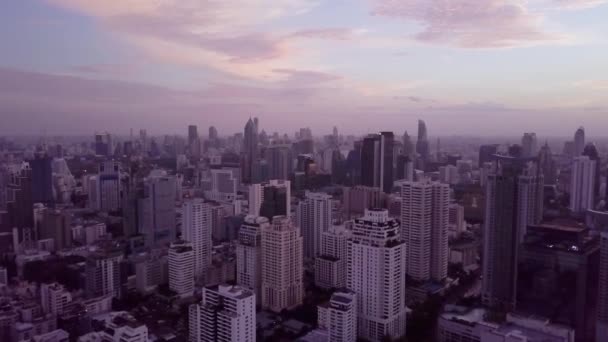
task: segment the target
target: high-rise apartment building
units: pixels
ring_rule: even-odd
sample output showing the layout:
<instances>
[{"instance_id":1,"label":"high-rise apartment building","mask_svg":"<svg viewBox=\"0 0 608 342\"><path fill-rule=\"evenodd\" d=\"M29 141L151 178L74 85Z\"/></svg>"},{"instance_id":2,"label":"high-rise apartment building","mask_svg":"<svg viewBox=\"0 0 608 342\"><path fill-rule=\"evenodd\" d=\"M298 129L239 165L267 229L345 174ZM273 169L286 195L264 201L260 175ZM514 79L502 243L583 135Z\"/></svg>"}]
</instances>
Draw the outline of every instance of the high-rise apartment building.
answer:
<instances>
[{"instance_id":1,"label":"high-rise apartment building","mask_svg":"<svg viewBox=\"0 0 608 342\"><path fill-rule=\"evenodd\" d=\"M406 286L405 282L406 262L406 244L401 240L399 220L389 218L387 209L372 209L365 211L363 218L355 219L353 227L353 238L348 241L347 268L347 288L356 293L358 337L371 341L380 341L387 336L391 338L398 338L404 336L406 332L406 307L405 296Z\"/></svg>"},{"instance_id":2,"label":"high-rise apartment building","mask_svg":"<svg viewBox=\"0 0 608 342\"><path fill-rule=\"evenodd\" d=\"M192 295L194 291L195 276L194 272L195 268L195 256L192 244L186 241L176 241L170 245L168 256L168 273L169 287L172 291L176 292L179 297L187 297Z\"/></svg>"},{"instance_id":3,"label":"high-rise apartment building","mask_svg":"<svg viewBox=\"0 0 608 342\"><path fill-rule=\"evenodd\" d=\"M85 269L86 278L85 291L88 297L96 297L106 295L111 295L117 298L121 297L121 279L120 264L123 259L122 251L118 250L105 250L96 252L88 257L86 262Z\"/></svg>"},{"instance_id":4,"label":"high-rise apartment building","mask_svg":"<svg viewBox=\"0 0 608 342\"><path fill-rule=\"evenodd\" d=\"M268 228L270 224L268 219L264 217L258 217L250 215L246 216L238 234L238 240L236 250L237 265L236 276L236 283L241 286L248 288L256 293L256 298L261 299L262 262L262 241L262 230Z\"/></svg>"},{"instance_id":5,"label":"high-rise apartment building","mask_svg":"<svg viewBox=\"0 0 608 342\"><path fill-rule=\"evenodd\" d=\"M305 197L298 205L296 213L296 223L301 230L304 242L304 256L311 259L317 257L320 253L322 241L322 234L328 231L332 221L332 214L331 195L320 193L306 192Z\"/></svg>"},{"instance_id":6,"label":"high-rise apartment building","mask_svg":"<svg viewBox=\"0 0 608 342\"><path fill-rule=\"evenodd\" d=\"M533 157L537 156L538 150L538 145L536 133L524 133L521 143L522 149L522 156L526 158Z\"/></svg>"},{"instance_id":7,"label":"high-rise apartment building","mask_svg":"<svg viewBox=\"0 0 608 342\"><path fill-rule=\"evenodd\" d=\"M216 285L203 288L203 296L201 304L192 304L189 308L189 342L252 342L256 341L256 299L254 293L243 287L228 285Z\"/></svg>"},{"instance_id":8,"label":"high-rise apartment building","mask_svg":"<svg viewBox=\"0 0 608 342\"><path fill-rule=\"evenodd\" d=\"M62 284L56 283L44 283L40 285L40 297L42 309L45 314L51 314L57 316L62 313L68 304L72 301L72 297L70 292L64 288Z\"/></svg>"},{"instance_id":9,"label":"high-rise apartment building","mask_svg":"<svg viewBox=\"0 0 608 342\"><path fill-rule=\"evenodd\" d=\"M498 146L500 145L493 144L491 145L481 145L479 149L479 152L478 165L480 169L485 164L483 163L489 162L492 160L492 156L496 154L498 151Z\"/></svg>"},{"instance_id":10,"label":"high-rise apartment building","mask_svg":"<svg viewBox=\"0 0 608 342\"><path fill-rule=\"evenodd\" d=\"M328 342L349 342L357 340L357 297L355 293L347 290L341 290L333 293L328 303L318 306L318 324L320 328L328 331Z\"/></svg>"},{"instance_id":11,"label":"high-rise apartment building","mask_svg":"<svg viewBox=\"0 0 608 342\"><path fill-rule=\"evenodd\" d=\"M287 216L275 216L271 224L262 228L262 307L275 312L279 312L284 309L293 309L301 304L304 296L303 279L303 242L299 227L295 226Z\"/></svg>"},{"instance_id":12,"label":"high-rise apartment building","mask_svg":"<svg viewBox=\"0 0 608 342\"><path fill-rule=\"evenodd\" d=\"M580 156L574 158L572 166L570 193L570 210L574 213L582 214L589 209L594 209L594 201L595 197L594 192L596 177L595 178L596 166L596 161L591 159L587 156Z\"/></svg>"},{"instance_id":13,"label":"high-rise apartment building","mask_svg":"<svg viewBox=\"0 0 608 342\"><path fill-rule=\"evenodd\" d=\"M352 187L343 187L343 217L348 220L362 216L366 209L378 208L383 206L383 195L380 189L372 187L362 186L356 186Z\"/></svg>"},{"instance_id":14,"label":"high-rise apartment building","mask_svg":"<svg viewBox=\"0 0 608 342\"><path fill-rule=\"evenodd\" d=\"M289 177L293 170L293 159L290 146L286 145L272 145L265 149L265 157L268 163L268 175L269 179L274 179L285 180L289 179Z\"/></svg>"},{"instance_id":15,"label":"high-rise apartment building","mask_svg":"<svg viewBox=\"0 0 608 342\"><path fill-rule=\"evenodd\" d=\"M407 273L412 279L423 282L430 280L440 282L447 277L447 267L449 254L448 245L449 212L450 202L450 186L446 184L426 180L417 182L403 181L398 183L401 200L401 237L407 246Z\"/></svg>"},{"instance_id":16,"label":"high-rise apartment building","mask_svg":"<svg viewBox=\"0 0 608 342\"><path fill-rule=\"evenodd\" d=\"M192 247L194 252L194 270L195 278L199 278L211 264L212 258L212 217L211 206L202 199L196 198L185 201L182 207L182 238L192 243Z\"/></svg>"},{"instance_id":17,"label":"high-rise apartment building","mask_svg":"<svg viewBox=\"0 0 608 342\"><path fill-rule=\"evenodd\" d=\"M542 216L543 180L534 161L508 156L496 156L486 184L486 199L484 227L484 245L482 299L483 303L493 309L500 310L510 310L515 307L518 253L519 245L525 235L528 224L538 224Z\"/></svg>"},{"instance_id":18,"label":"high-rise apartment building","mask_svg":"<svg viewBox=\"0 0 608 342\"><path fill-rule=\"evenodd\" d=\"M316 286L326 289L338 289L346 287L346 275L348 241L352 236L352 221L348 221L341 225L334 225L330 227L328 231L322 234L322 242L319 256L315 260L315 282Z\"/></svg>"}]
</instances>

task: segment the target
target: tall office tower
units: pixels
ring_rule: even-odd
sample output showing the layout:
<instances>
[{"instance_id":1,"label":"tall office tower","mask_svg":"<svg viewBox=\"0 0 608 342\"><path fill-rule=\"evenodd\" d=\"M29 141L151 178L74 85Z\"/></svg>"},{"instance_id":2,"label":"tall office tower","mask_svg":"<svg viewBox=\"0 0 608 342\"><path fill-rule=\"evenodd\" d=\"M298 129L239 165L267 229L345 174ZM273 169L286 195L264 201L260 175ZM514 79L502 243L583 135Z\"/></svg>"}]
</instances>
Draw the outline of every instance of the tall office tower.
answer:
<instances>
[{"instance_id":1,"label":"tall office tower","mask_svg":"<svg viewBox=\"0 0 608 342\"><path fill-rule=\"evenodd\" d=\"M393 185L393 174L394 166L393 164L394 136L392 132L381 132L378 134L373 134L363 139L361 150L361 181L364 186L377 187L381 189L386 193L390 193Z\"/></svg>"},{"instance_id":2,"label":"tall office tower","mask_svg":"<svg viewBox=\"0 0 608 342\"><path fill-rule=\"evenodd\" d=\"M593 191L594 197L594 205L598 203L600 198L601 176L601 162L598 151L594 143L590 143L585 146L582 155L587 156L591 160L595 161L594 187Z\"/></svg>"},{"instance_id":3,"label":"tall office tower","mask_svg":"<svg viewBox=\"0 0 608 342\"><path fill-rule=\"evenodd\" d=\"M210 170L209 188L204 190L205 198L220 202L231 202L236 199L237 191L239 184L238 169L228 168L223 168L221 169L212 169Z\"/></svg>"},{"instance_id":4,"label":"tall office tower","mask_svg":"<svg viewBox=\"0 0 608 342\"><path fill-rule=\"evenodd\" d=\"M198 135L197 126L195 125L189 125L188 128L188 146L191 146L198 141Z\"/></svg>"},{"instance_id":5,"label":"tall office tower","mask_svg":"<svg viewBox=\"0 0 608 342\"><path fill-rule=\"evenodd\" d=\"M323 305L318 306L318 317L319 327L328 331L328 342L348 342L357 340L357 301L356 294L347 290L341 290L333 293L328 303Z\"/></svg>"},{"instance_id":6,"label":"tall office tower","mask_svg":"<svg viewBox=\"0 0 608 342\"><path fill-rule=\"evenodd\" d=\"M18 241L22 243L26 231L32 232L34 228L34 216L32 194L32 184L31 169L25 168L11 175L7 189L8 200L7 204L8 224L8 229L17 228L19 234Z\"/></svg>"},{"instance_id":7,"label":"tall office tower","mask_svg":"<svg viewBox=\"0 0 608 342\"><path fill-rule=\"evenodd\" d=\"M248 289L236 286L222 284L204 287L202 302L198 304L192 304L189 308L189 342L230 342L234 341L251 342L256 342L256 301L255 294Z\"/></svg>"},{"instance_id":8,"label":"tall office tower","mask_svg":"<svg viewBox=\"0 0 608 342\"><path fill-rule=\"evenodd\" d=\"M404 336L406 332L406 304L405 300L406 280L406 244L400 239L400 225L398 220L389 218L387 209L372 209L366 210L363 218L355 219L353 227L353 238L348 241L347 262L347 288L357 294L358 337L371 341L380 341L386 336L393 338L398 338Z\"/></svg>"},{"instance_id":9,"label":"tall office tower","mask_svg":"<svg viewBox=\"0 0 608 342\"><path fill-rule=\"evenodd\" d=\"M213 142L217 142L218 138L219 138L217 129L213 126L210 126L208 130L208 134L209 140Z\"/></svg>"},{"instance_id":10,"label":"tall office tower","mask_svg":"<svg viewBox=\"0 0 608 342\"><path fill-rule=\"evenodd\" d=\"M536 164L529 159L523 159L506 156L495 156L491 172L487 179L485 212L482 302L491 308L497 310L512 310L515 306L517 275L518 247L526 232L527 224L538 224L542 217L543 181Z\"/></svg>"},{"instance_id":11,"label":"tall office tower","mask_svg":"<svg viewBox=\"0 0 608 342\"><path fill-rule=\"evenodd\" d=\"M250 118L247 123L244 130L243 153L243 159L244 163L243 168L243 182L251 184L258 181L256 175L258 161L259 157L258 144L258 130L257 126L251 118Z\"/></svg>"},{"instance_id":12,"label":"tall office tower","mask_svg":"<svg viewBox=\"0 0 608 342\"><path fill-rule=\"evenodd\" d=\"M585 131L583 127L579 127L575 133L574 138L574 155L575 157L579 156L583 153L585 145Z\"/></svg>"},{"instance_id":13,"label":"tall office tower","mask_svg":"<svg viewBox=\"0 0 608 342\"><path fill-rule=\"evenodd\" d=\"M522 139L521 143L522 149L522 155L527 158L530 157L536 157L536 156L538 152L538 145L536 133L524 133Z\"/></svg>"},{"instance_id":14,"label":"tall office tower","mask_svg":"<svg viewBox=\"0 0 608 342\"><path fill-rule=\"evenodd\" d=\"M43 311L46 314L52 314L53 316L57 316L62 313L63 313L67 305L72 301L72 297L70 291L66 290L61 284L57 283L44 283L40 285L40 300Z\"/></svg>"},{"instance_id":15,"label":"tall office tower","mask_svg":"<svg viewBox=\"0 0 608 342\"><path fill-rule=\"evenodd\" d=\"M395 181L400 180L408 180L410 181L414 180L414 164L410 156L402 155L398 155L396 162L396 168Z\"/></svg>"},{"instance_id":16,"label":"tall office tower","mask_svg":"<svg viewBox=\"0 0 608 342\"><path fill-rule=\"evenodd\" d=\"M138 221L139 225L138 232L144 236L146 246L151 247L156 247L165 246L172 242L176 237L176 214L175 210L176 182L175 176L170 176L163 172L153 172L144 180L143 197L138 200L138 213L139 217Z\"/></svg>"},{"instance_id":17,"label":"tall office tower","mask_svg":"<svg viewBox=\"0 0 608 342\"><path fill-rule=\"evenodd\" d=\"M291 194L290 181L286 180L271 180L266 183L252 184L249 187L249 214L256 216L264 216L271 220L273 216L283 215L287 216L291 216Z\"/></svg>"},{"instance_id":18,"label":"tall office tower","mask_svg":"<svg viewBox=\"0 0 608 342\"><path fill-rule=\"evenodd\" d=\"M261 298L261 293L262 255L261 246L262 230L269 226L269 220L264 217L258 217L250 215L246 216L238 234L238 240L236 250L237 265L236 284L246 287L255 292L257 298Z\"/></svg>"},{"instance_id":19,"label":"tall office tower","mask_svg":"<svg viewBox=\"0 0 608 342\"><path fill-rule=\"evenodd\" d=\"M349 220L353 218L362 216L366 209L378 208L383 207L383 197L382 192L378 188L363 186L356 186L352 187L343 187L343 214L345 219Z\"/></svg>"},{"instance_id":20,"label":"tall office tower","mask_svg":"<svg viewBox=\"0 0 608 342\"><path fill-rule=\"evenodd\" d=\"M43 203L48 206L53 206L54 202L53 187L53 175L52 164L53 158L52 158L45 154L37 153L34 159L28 161L31 167L32 185L32 200L36 203Z\"/></svg>"},{"instance_id":21,"label":"tall office tower","mask_svg":"<svg viewBox=\"0 0 608 342\"><path fill-rule=\"evenodd\" d=\"M492 161L492 156L496 154L498 151L498 146L500 145L494 144L492 145L481 145L479 149L479 153L478 164L479 168L483 167L484 163Z\"/></svg>"},{"instance_id":22,"label":"tall office tower","mask_svg":"<svg viewBox=\"0 0 608 342\"><path fill-rule=\"evenodd\" d=\"M544 177L544 185L555 185L557 181L557 168L550 148L546 142L541 148L539 154L539 167Z\"/></svg>"},{"instance_id":23,"label":"tall office tower","mask_svg":"<svg viewBox=\"0 0 608 342\"><path fill-rule=\"evenodd\" d=\"M326 289L337 289L346 287L346 274L348 241L352 236L352 221L348 221L343 225L335 225L322 235L322 244L319 256L315 260L315 283L318 287Z\"/></svg>"},{"instance_id":24,"label":"tall office tower","mask_svg":"<svg viewBox=\"0 0 608 342\"><path fill-rule=\"evenodd\" d=\"M426 124L423 120L418 120L418 133L416 147L416 152L424 162L428 162L430 155L430 145L428 140L428 136Z\"/></svg>"},{"instance_id":25,"label":"tall office tower","mask_svg":"<svg viewBox=\"0 0 608 342\"><path fill-rule=\"evenodd\" d=\"M195 282L194 277L194 251L190 242L179 240L170 245L168 256L168 260L169 288L181 297L187 297L193 295Z\"/></svg>"},{"instance_id":26,"label":"tall office tower","mask_svg":"<svg viewBox=\"0 0 608 342\"><path fill-rule=\"evenodd\" d=\"M267 148L265 152L266 159L268 163L268 175L269 179L280 179L284 180L288 179L293 170L293 160L290 147L287 145L272 145Z\"/></svg>"},{"instance_id":27,"label":"tall office tower","mask_svg":"<svg viewBox=\"0 0 608 342\"><path fill-rule=\"evenodd\" d=\"M580 156L574 158L572 166L570 193L570 209L572 212L581 214L590 209L594 209L594 195L595 183L596 161L591 159L587 156Z\"/></svg>"},{"instance_id":28,"label":"tall office tower","mask_svg":"<svg viewBox=\"0 0 608 342\"><path fill-rule=\"evenodd\" d=\"M102 156L110 156L113 152L113 148L112 139L110 134L106 132L102 133L95 133L95 154Z\"/></svg>"},{"instance_id":29,"label":"tall office tower","mask_svg":"<svg viewBox=\"0 0 608 342\"><path fill-rule=\"evenodd\" d=\"M407 246L407 274L414 280L423 282L430 280L441 282L447 277L449 212L450 202L450 188L448 184L428 181L414 182L405 181L397 183L400 189L401 205L401 237Z\"/></svg>"},{"instance_id":30,"label":"tall office tower","mask_svg":"<svg viewBox=\"0 0 608 342\"><path fill-rule=\"evenodd\" d=\"M120 264L123 259L122 251L118 250L103 250L90 255L87 259L85 267L86 280L85 291L88 297L96 297L106 295L111 295L118 299L121 295Z\"/></svg>"},{"instance_id":31,"label":"tall office tower","mask_svg":"<svg viewBox=\"0 0 608 342\"><path fill-rule=\"evenodd\" d=\"M118 211L121 207L122 191L120 177L120 163L112 161L107 161L99 165L99 174L90 178L89 183L89 204L94 209L104 211Z\"/></svg>"},{"instance_id":32,"label":"tall office tower","mask_svg":"<svg viewBox=\"0 0 608 342\"><path fill-rule=\"evenodd\" d=\"M413 157L415 152L415 148L413 143L409 134L405 131L402 138L403 147L402 154L409 157Z\"/></svg>"},{"instance_id":33,"label":"tall office tower","mask_svg":"<svg viewBox=\"0 0 608 342\"><path fill-rule=\"evenodd\" d=\"M296 223L301 230L304 242L304 256L311 259L316 257L320 254L322 241L322 234L328 231L332 222L332 214L331 195L323 193L316 193L307 191L305 195L305 199L298 203L296 214Z\"/></svg>"},{"instance_id":34,"label":"tall office tower","mask_svg":"<svg viewBox=\"0 0 608 342\"><path fill-rule=\"evenodd\" d=\"M608 230L605 226L600 233L600 257L598 298L597 315L596 328L596 342L603 341L608 334Z\"/></svg>"},{"instance_id":35,"label":"tall office tower","mask_svg":"<svg viewBox=\"0 0 608 342\"><path fill-rule=\"evenodd\" d=\"M211 264L212 258L212 219L211 206L202 199L197 198L184 201L182 208L182 238L192 243L192 247L194 252L194 272L195 278L199 278Z\"/></svg>"},{"instance_id":36,"label":"tall office tower","mask_svg":"<svg viewBox=\"0 0 608 342\"><path fill-rule=\"evenodd\" d=\"M302 304L304 294L303 281L303 242L299 228L294 225L288 217L282 216L275 216L270 225L261 227L262 233L262 307L277 313L285 309L290 310Z\"/></svg>"}]
</instances>

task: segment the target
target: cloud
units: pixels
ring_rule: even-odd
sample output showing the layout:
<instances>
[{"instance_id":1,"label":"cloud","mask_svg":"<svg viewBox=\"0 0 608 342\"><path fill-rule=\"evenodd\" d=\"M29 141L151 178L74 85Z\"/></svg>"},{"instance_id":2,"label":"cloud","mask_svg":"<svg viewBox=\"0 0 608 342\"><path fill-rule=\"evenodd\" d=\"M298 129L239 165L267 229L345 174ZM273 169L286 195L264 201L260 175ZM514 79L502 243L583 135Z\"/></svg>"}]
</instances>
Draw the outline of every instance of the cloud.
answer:
<instances>
[{"instance_id":1,"label":"cloud","mask_svg":"<svg viewBox=\"0 0 608 342\"><path fill-rule=\"evenodd\" d=\"M565 9L570 9L574 10L581 9L586 9L595 7L606 4L608 3L608 0L552 0L558 8Z\"/></svg>"},{"instance_id":2,"label":"cloud","mask_svg":"<svg viewBox=\"0 0 608 342\"><path fill-rule=\"evenodd\" d=\"M334 28L324 28L303 30L297 31L289 35L289 37L302 38L318 39L329 40L350 40L354 39L357 34L364 32L365 31L346 28L336 27Z\"/></svg>"},{"instance_id":3,"label":"cloud","mask_svg":"<svg viewBox=\"0 0 608 342\"><path fill-rule=\"evenodd\" d=\"M422 42L438 44L444 44L466 48L491 48L525 46L546 42L554 42L565 38L560 35L545 31L542 27L543 16L528 10L525 0L373 0L372 14L416 22L422 26L422 30L414 35L415 39Z\"/></svg>"},{"instance_id":4,"label":"cloud","mask_svg":"<svg viewBox=\"0 0 608 342\"><path fill-rule=\"evenodd\" d=\"M608 79L604 80L584 80L575 82L573 85L578 88L583 88L585 89L597 91L608 90Z\"/></svg>"},{"instance_id":5,"label":"cloud","mask_svg":"<svg viewBox=\"0 0 608 342\"><path fill-rule=\"evenodd\" d=\"M77 65L69 68L69 70L79 74L117 76L126 74L131 73L137 67L133 65L121 64L112 64L100 63L98 64Z\"/></svg>"},{"instance_id":6,"label":"cloud","mask_svg":"<svg viewBox=\"0 0 608 342\"><path fill-rule=\"evenodd\" d=\"M292 16L307 12L317 4L314 0L286 0L269 2L262 0L237 0L233 1L217 0L164 0L160 1L146 0L125 0L117 1L95 0L46 0L54 4L94 18L103 26L118 33L123 37L153 56L170 62L216 68L226 72L252 78L269 76L273 68L269 66L270 62L276 67L291 67L295 66L286 58L290 53L284 36L256 31L257 26L277 18ZM236 67L232 64L243 64Z\"/></svg>"}]
</instances>

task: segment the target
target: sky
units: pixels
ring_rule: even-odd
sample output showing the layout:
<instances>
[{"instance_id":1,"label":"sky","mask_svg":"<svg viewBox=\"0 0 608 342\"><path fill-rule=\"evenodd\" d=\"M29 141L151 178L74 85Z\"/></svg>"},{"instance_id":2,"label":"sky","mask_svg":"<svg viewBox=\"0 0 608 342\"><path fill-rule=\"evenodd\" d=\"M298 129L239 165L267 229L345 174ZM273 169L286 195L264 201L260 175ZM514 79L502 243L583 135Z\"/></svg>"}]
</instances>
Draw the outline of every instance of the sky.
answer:
<instances>
[{"instance_id":1,"label":"sky","mask_svg":"<svg viewBox=\"0 0 608 342\"><path fill-rule=\"evenodd\" d=\"M430 135L506 135L532 131L542 135L571 135L582 125L590 136L606 135L608 120L608 0L4 0L0 6L0 134L89 134L105 130L119 134L142 128L153 134L185 134L187 124L198 124L201 131L214 124L222 135L241 131L250 116L257 116L266 132L293 132L300 127L310 127L315 134L328 134L335 125L344 133L367 133L384 130L415 133L417 118L426 120Z\"/></svg>"}]
</instances>

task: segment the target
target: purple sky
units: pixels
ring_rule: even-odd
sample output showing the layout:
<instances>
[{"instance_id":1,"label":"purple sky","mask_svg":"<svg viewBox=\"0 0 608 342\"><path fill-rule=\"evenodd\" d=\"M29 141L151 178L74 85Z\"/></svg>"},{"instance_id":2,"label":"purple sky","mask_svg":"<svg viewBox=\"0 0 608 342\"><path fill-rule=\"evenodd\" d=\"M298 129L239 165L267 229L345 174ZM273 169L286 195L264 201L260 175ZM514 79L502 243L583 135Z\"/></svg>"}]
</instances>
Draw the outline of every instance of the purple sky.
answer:
<instances>
[{"instance_id":1,"label":"purple sky","mask_svg":"<svg viewBox=\"0 0 608 342\"><path fill-rule=\"evenodd\" d=\"M384 130L415 132L416 118L425 119L432 134L510 135L532 130L543 135L571 135L578 126L585 125L588 135L605 135L608 117L608 1L602 0L127 0L7 0L0 12L0 40L4 46L0 55L0 134L88 134L102 129L125 135L130 129L144 128L153 133L185 133L187 125L216 126L223 135L241 130L249 116L259 116L266 131L294 132L298 127L310 126L316 134L327 134L335 124L344 133L362 133Z\"/></svg>"}]
</instances>

